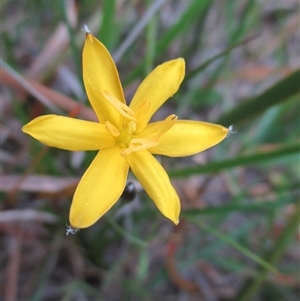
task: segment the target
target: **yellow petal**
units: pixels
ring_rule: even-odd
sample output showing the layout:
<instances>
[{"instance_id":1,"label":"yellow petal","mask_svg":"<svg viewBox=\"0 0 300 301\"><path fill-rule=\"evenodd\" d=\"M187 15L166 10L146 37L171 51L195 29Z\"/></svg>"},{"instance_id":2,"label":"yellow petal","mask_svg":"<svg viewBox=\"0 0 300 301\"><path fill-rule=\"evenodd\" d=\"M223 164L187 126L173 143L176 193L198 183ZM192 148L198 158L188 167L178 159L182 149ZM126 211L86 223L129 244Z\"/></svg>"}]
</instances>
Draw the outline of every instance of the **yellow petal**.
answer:
<instances>
[{"instance_id":1,"label":"yellow petal","mask_svg":"<svg viewBox=\"0 0 300 301\"><path fill-rule=\"evenodd\" d=\"M77 229L89 227L93 224L114 205L121 195L124 189L126 182L129 167L125 157L121 156L119 147L115 145L115 147L101 151L97 155L83 176L76 190L71 206L69 219L72 227Z\"/></svg>"},{"instance_id":2,"label":"yellow petal","mask_svg":"<svg viewBox=\"0 0 300 301\"><path fill-rule=\"evenodd\" d=\"M181 58L169 61L160 65L153 70L145 79L141 84L135 94L129 107L135 111L146 101L150 101L150 106L144 114L143 118L140 118L138 125L137 133L141 132L145 127L153 115L157 110L165 101L176 93L184 77L185 73L185 61Z\"/></svg>"},{"instance_id":3,"label":"yellow petal","mask_svg":"<svg viewBox=\"0 0 300 301\"><path fill-rule=\"evenodd\" d=\"M156 146L147 150L154 154L158 154L167 156L172 157L176 157L192 155L202 151L215 145L222 141L226 137L228 133L228 129L220 125L203 122L183 120L179 120L159 139L160 143ZM150 124L146 127L145 132L150 130L158 123L154 123Z\"/></svg>"},{"instance_id":4,"label":"yellow petal","mask_svg":"<svg viewBox=\"0 0 300 301\"><path fill-rule=\"evenodd\" d=\"M96 150L109 148L115 145L115 139L109 134L104 125L99 123L81 120L57 115L45 115L34 119L23 127L22 131L30 135L41 142L49 146L72 151L91 150Z\"/></svg>"},{"instance_id":5,"label":"yellow petal","mask_svg":"<svg viewBox=\"0 0 300 301\"><path fill-rule=\"evenodd\" d=\"M149 196L154 202L163 215L170 219L176 224L179 222L180 204L179 198L174 188L170 182L169 178L166 172L156 159L146 150L142 150L131 154L127 156L127 160L133 172Z\"/></svg>"},{"instance_id":6,"label":"yellow petal","mask_svg":"<svg viewBox=\"0 0 300 301\"><path fill-rule=\"evenodd\" d=\"M118 126L119 122L119 118L120 114L115 109L104 97L100 91L108 91L116 97L121 102L125 103L123 92L120 82L118 72L114 62L110 54L103 44L92 35L88 33L85 42L82 59L83 61L83 78L86 91L90 102L99 119L103 123L106 121L110 121L113 125Z\"/></svg>"}]
</instances>

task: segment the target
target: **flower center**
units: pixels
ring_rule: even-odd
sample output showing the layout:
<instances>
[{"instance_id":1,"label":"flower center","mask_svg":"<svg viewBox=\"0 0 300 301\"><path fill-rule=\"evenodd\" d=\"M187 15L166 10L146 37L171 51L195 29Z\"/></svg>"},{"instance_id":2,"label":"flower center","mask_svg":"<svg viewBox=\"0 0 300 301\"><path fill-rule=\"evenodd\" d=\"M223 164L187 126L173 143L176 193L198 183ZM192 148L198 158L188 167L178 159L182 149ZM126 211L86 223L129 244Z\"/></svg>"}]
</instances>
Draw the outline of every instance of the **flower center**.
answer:
<instances>
[{"instance_id":1,"label":"flower center","mask_svg":"<svg viewBox=\"0 0 300 301\"><path fill-rule=\"evenodd\" d=\"M108 121L105 122L106 129L116 140L116 144L120 146L122 155L128 155L134 152L153 147L157 146L159 143L159 138L168 130L174 125L177 119L177 116L171 115L161 122L157 122L152 124L140 133L136 134L137 124L143 117L143 115L150 105L150 103L146 101L142 103L140 107L134 112L126 105L118 100L114 95L107 91L102 91L102 94L105 98L120 114L120 120L118 128L113 125Z\"/></svg>"},{"instance_id":2,"label":"flower center","mask_svg":"<svg viewBox=\"0 0 300 301\"><path fill-rule=\"evenodd\" d=\"M136 122L132 121L130 123L129 121L128 127L123 130L117 138L116 140L117 144L118 144L122 147L129 147L129 145L132 139L134 133L136 129Z\"/></svg>"}]
</instances>

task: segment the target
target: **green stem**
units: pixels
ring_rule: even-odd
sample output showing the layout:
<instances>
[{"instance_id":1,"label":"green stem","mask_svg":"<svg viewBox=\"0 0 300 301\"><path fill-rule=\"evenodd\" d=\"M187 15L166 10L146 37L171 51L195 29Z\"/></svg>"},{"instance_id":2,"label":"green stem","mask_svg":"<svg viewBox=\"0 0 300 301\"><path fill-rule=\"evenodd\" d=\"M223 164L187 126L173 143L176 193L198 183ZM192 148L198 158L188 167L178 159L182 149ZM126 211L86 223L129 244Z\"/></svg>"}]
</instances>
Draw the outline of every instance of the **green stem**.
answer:
<instances>
[{"instance_id":1,"label":"green stem","mask_svg":"<svg viewBox=\"0 0 300 301\"><path fill-rule=\"evenodd\" d=\"M157 19L155 15L154 15L149 22L149 23L146 30L146 47L145 66L145 73L146 75L150 73L153 68L154 59L155 59L156 39L156 29ZM150 6L152 2L152 1L147 0L148 6Z\"/></svg>"},{"instance_id":2,"label":"green stem","mask_svg":"<svg viewBox=\"0 0 300 301\"><path fill-rule=\"evenodd\" d=\"M101 42L110 50L111 50L113 39L115 33L113 29L114 25L115 7L115 0L105 0L103 4L103 15L99 38L100 38Z\"/></svg>"},{"instance_id":3,"label":"green stem","mask_svg":"<svg viewBox=\"0 0 300 301\"><path fill-rule=\"evenodd\" d=\"M144 241L134 236L130 233L125 230L115 222L113 218L108 214L106 214L106 217L109 223L114 229L117 232L122 236L126 237L126 239L137 246L141 248L145 248L147 246L147 242Z\"/></svg>"},{"instance_id":4,"label":"green stem","mask_svg":"<svg viewBox=\"0 0 300 301\"><path fill-rule=\"evenodd\" d=\"M284 230L278 239L274 247L265 257L265 261L274 266L281 256L284 251L297 230L299 225L300 207L300 202L298 202L294 215L290 218ZM236 297L235 301L246 301L250 299L259 289L262 285L268 274L268 270L265 268L259 268L257 272L257 276L249 281L241 290L237 297Z\"/></svg>"},{"instance_id":5,"label":"green stem","mask_svg":"<svg viewBox=\"0 0 300 301\"><path fill-rule=\"evenodd\" d=\"M299 152L300 148L300 144L293 144L291 145L284 146L272 151L255 153L250 155L241 156L237 158L229 159L226 160L213 162L208 164L199 166L186 168L177 170L170 170L168 173L171 178L187 177L196 174L200 174L212 172L218 172L225 169L233 168L239 166L243 166L257 164L280 158L281 157L285 157L289 154L291 155Z\"/></svg>"},{"instance_id":6,"label":"green stem","mask_svg":"<svg viewBox=\"0 0 300 301\"><path fill-rule=\"evenodd\" d=\"M276 272L276 269L270 264L248 249L238 243L234 240L230 238L230 237L223 234L211 227L203 223L196 218L194 218L190 216L185 216L186 219L198 226L202 228L206 231L215 236L221 240L225 243L231 246L239 251L246 256L251 259L258 264L263 267L268 271Z\"/></svg>"},{"instance_id":7,"label":"green stem","mask_svg":"<svg viewBox=\"0 0 300 301\"><path fill-rule=\"evenodd\" d=\"M68 30L70 40L70 44L73 57L77 74L79 78L82 78L81 59L81 57L79 53L78 48L76 44L76 40L73 28L72 28L67 16L66 8L66 4L65 1L61 1L60 3L61 5L61 9L63 14L64 20ZM84 88L82 87L81 87L82 89Z\"/></svg>"}]
</instances>

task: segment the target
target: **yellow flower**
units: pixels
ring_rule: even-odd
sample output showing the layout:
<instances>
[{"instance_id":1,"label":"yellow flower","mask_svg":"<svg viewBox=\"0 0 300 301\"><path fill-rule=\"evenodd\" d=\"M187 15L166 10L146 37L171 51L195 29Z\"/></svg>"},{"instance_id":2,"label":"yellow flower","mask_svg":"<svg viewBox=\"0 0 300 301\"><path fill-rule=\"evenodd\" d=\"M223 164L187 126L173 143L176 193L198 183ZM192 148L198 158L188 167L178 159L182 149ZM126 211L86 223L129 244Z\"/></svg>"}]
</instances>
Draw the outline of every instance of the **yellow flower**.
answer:
<instances>
[{"instance_id":1,"label":"yellow flower","mask_svg":"<svg viewBox=\"0 0 300 301\"><path fill-rule=\"evenodd\" d=\"M177 224L179 222L180 204L179 198L169 179L165 170L154 157L153 154L175 157L192 155L215 145L227 136L228 130L222 126L198 121L177 120L177 116L171 115L161 122L149 123L150 119L163 103L177 92L185 74L185 61L181 58L165 62L154 69L141 84L135 94L129 106L126 105L116 66L110 54L103 44L87 31L83 54L83 75L84 83L89 100L99 120L99 123L54 115L47 115L38 117L24 126L22 130L41 142L50 146L72 151L93 150L100 150L83 176L75 192L70 211L70 222L72 227L79 229L91 226L116 203L124 189L129 169L130 168L149 196L154 202L162 214Z\"/></svg>"}]
</instances>

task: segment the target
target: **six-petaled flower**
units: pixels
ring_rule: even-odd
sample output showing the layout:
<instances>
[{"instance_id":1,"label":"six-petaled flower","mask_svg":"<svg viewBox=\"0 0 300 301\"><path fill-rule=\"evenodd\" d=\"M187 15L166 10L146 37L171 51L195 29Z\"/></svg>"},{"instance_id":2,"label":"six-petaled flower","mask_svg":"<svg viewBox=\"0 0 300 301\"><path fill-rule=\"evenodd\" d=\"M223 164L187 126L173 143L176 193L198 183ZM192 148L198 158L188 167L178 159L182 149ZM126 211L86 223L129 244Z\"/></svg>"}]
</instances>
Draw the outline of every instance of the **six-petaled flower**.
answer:
<instances>
[{"instance_id":1,"label":"six-petaled flower","mask_svg":"<svg viewBox=\"0 0 300 301\"><path fill-rule=\"evenodd\" d=\"M130 168L149 196L154 202L161 213L171 220L176 224L179 222L180 204L179 198L169 179L167 173L153 155L161 155L175 157L193 155L215 145L224 139L228 133L228 129L219 125L197 121L180 120L173 114L158 122L148 123L153 115L165 101L176 93L185 75L185 61L181 58L165 62L154 69L141 84L132 99L129 106L126 103L115 64L111 56L105 46L86 30L86 39L83 51L83 75L84 83L89 100L100 122L94 122L54 115L47 115L38 117L24 126L22 130L42 142L50 146L72 151L93 150L100 150L82 177L75 192L70 211L70 223L72 227L78 229L87 227L93 224L116 203L124 189Z\"/></svg>"}]
</instances>

